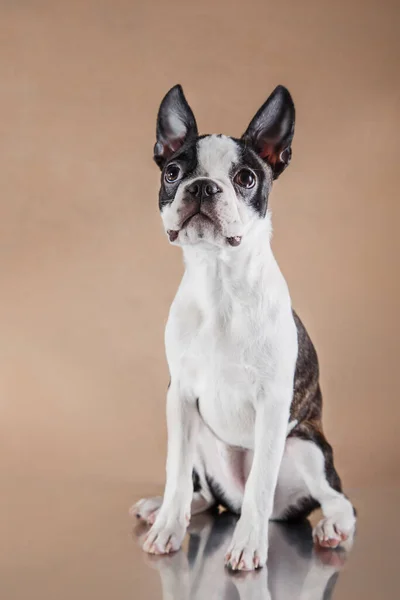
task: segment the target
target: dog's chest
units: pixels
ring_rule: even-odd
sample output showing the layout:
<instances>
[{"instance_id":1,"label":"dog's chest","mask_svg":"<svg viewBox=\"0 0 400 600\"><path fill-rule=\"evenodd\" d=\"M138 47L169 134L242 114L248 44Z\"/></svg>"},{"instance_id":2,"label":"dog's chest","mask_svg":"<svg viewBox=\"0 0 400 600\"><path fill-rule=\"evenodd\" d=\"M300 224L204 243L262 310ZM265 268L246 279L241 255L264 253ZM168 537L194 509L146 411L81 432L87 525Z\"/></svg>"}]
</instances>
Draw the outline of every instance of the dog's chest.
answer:
<instances>
[{"instance_id":1,"label":"dog's chest","mask_svg":"<svg viewBox=\"0 0 400 600\"><path fill-rule=\"evenodd\" d=\"M200 413L205 422L216 435L228 444L251 448L253 438L255 414L254 403L263 380L267 377L274 358L269 351L269 337L265 335L265 323L260 323L255 307L244 307L240 302L227 305L220 303L218 309L210 309L204 312L194 303L173 316L172 331L167 340L167 353L172 373L177 372L183 388L190 394L197 399Z\"/></svg>"}]
</instances>

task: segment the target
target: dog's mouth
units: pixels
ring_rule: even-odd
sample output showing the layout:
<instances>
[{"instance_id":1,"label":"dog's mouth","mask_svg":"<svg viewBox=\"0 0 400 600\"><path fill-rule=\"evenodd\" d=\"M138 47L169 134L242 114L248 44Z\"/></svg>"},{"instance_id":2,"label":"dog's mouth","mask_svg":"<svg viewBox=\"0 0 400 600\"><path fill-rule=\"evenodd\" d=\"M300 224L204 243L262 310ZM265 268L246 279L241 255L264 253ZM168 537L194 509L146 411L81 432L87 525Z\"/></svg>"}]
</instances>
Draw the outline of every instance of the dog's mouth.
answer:
<instances>
[{"instance_id":1,"label":"dog's mouth","mask_svg":"<svg viewBox=\"0 0 400 600\"><path fill-rule=\"evenodd\" d=\"M198 210L192 214L187 217L183 222L181 226L181 230L182 229L186 228L191 221L197 216L199 221L203 221L211 223L214 223L212 219L206 214L200 210Z\"/></svg>"},{"instance_id":2,"label":"dog's mouth","mask_svg":"<svg viewBox=\"0 0 400 600\"><path fill-rule=\"evenodd\" d=\"M185 229L188 225L193 219L199 220L199 222L215 224L212 218L200 210L198 210L184 219L179 229L175 230L168 230L167 233L169 237L170 242L173 242L177 240L180 231ZM225 238L227 242L230 246L239 246L242 240L242 236L235 236L233 237L227 237Z\"/></svg>"}]
</instances>

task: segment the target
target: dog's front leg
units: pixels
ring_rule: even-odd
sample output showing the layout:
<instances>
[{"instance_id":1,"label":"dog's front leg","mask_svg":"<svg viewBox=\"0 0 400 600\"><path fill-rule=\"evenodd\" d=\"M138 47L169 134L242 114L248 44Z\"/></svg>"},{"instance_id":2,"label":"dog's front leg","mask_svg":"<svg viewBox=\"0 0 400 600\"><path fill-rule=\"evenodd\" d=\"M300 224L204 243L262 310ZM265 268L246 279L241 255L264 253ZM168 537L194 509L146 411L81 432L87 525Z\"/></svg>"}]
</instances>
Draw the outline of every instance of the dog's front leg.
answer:
<instances>
[{"instance_id":1,"label":"dog's front leg","mask_svg":"<svg viewBox=\"0 0 400 600\"><path fill-rule=\"evenodd\" d=\"M165 491L162 505L154 523L146 538L143 548L147 552L155 554L163 554L175 551L179 549L185 535L190 518L190 507L193 493L192 474L195 446L199 422L199 417L195 399L191 398L181 390L179 383L172 382L167 395L167 414L168 448Z\"/></svg>"},{"instance_id":2,"label":"dog's front leg","mask_svg":"<svg viewBox=\"0 0 400 600\"><path fill-rule=\"evenodd\" d=\"M268 522L272 513L275 490L284 450L292 391L292 386L284 385L268 385L256 404L255 430L253 463L246 485L242 507L241 516L236 526L231 544L225 559L226 565L234 570L252 570L265 565L267 561L268 543Z\"/></svg>"}]
</instances>

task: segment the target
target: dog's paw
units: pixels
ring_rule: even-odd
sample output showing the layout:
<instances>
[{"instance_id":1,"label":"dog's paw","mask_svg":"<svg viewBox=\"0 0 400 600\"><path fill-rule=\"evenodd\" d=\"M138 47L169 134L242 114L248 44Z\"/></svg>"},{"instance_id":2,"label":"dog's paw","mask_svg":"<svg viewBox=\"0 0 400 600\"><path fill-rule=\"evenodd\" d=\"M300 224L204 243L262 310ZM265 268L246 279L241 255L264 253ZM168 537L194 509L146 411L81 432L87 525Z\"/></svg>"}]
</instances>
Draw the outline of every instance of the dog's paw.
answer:
<instances>
[{"instance_id":1,"label":"dog's paw","mask_svg":"<svg viewBox=\"0 0 400 600\"><path fill-rule=\"evenodd\" d=\"M268 537L264 527L257 528L253 526L247 526L240 519L237 524L230 547L225 557L225 565L232 570L247 571L251 571L265 566L267 561L268 545Z\"/></svg>"},{"instance_id":2,"label":"dog's paw","mask_svg":"<svg viewBox=\"0 0 400 600\"><path fill-rule=\"evenodd\" d=\"M187 526L187 520L174 518L165 519L160 517L160 514L146 536L143 546L144 551L151 554L168 554L172 552L176 552L180 548L186 532Z\"/></svg>"},{"instance_id":3,"label":"dog's paw","mask_svg":"<svg viewBox=\"0 0 400 600\"><path fill-rule=\"evenodd\" d=\"M135 504L130 508L129 513L131 516L135 516L140 519L151 525L154 523L161 507L163 499L162 497L154 497L152 498L142 499Z\"/></svg>"},{"instance_id":4,"label":"dog's paw","mask_svg":"<svg viewBox=\"0 0 400 600\"><path fill-rule=\"evenodd\" d=\"M341 519L333 516L323 518L313 530L313 537L315 544L323 548L328 548L333 549L338 548L342 548L346 550L350 550L352 546L353 542L355 528L354 524L350 525L341 521Z\"/></svg>"}]
</instances>

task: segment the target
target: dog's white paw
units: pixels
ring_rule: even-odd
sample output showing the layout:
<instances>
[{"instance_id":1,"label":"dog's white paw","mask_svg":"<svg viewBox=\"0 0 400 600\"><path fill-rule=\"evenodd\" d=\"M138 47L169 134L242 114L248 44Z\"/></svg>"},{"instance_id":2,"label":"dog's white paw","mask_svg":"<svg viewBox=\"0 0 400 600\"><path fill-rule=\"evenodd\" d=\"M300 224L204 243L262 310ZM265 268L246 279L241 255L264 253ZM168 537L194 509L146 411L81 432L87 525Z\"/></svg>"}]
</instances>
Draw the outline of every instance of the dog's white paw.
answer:
<instances>
[{"instance_id":1,"label":"dog's white paw","mask_svg":"<svg viewBox=\"0 0 400 600\"><path fill-rule=\"evenodd\" d=\"M225 558L225 565L232 570L249 571L265 566L267 561L268 545L268 536L265 527L255 527L247 524L240 519L236 526L231 544Z\"/></svg>"},{"instance_id":2,"label":"dog's white paw","mask_svg":"<svg viewBox=\"0 0 400 600\"><path fill-rule=\"evenodd\" d=\"M355 523L347 523L339 517L331 516L322 519L313 530L313 534L314 542L323 548L343 548L349 551L352 546L355 528Z\"/></svg>"},{"instance_id":3,"label":"dog's white paw","mask_svg":"<svg viewBox=\"0 0 400 600\"><path fill-rule=\"evenodd\" d=\"M159 514L155 522L145 538L143 546L144 551L151 554L168 554L176 551L180 548L187 529L187 519L169 518L164 518Z\"/></svg>"},{"instance_id":4,"label":"dog's white paw","mask_svg":"<svg viewBox=\"0 0 400 600\"><path fill-rule=\"evenodd\" d=\"M154 497L152 498L142 499L135 504L130 508L129 513L131 516L135 516L140 519L151 525L154 523L161 507L163 499L162 497Z\"/></svg>"}]
</instances>

